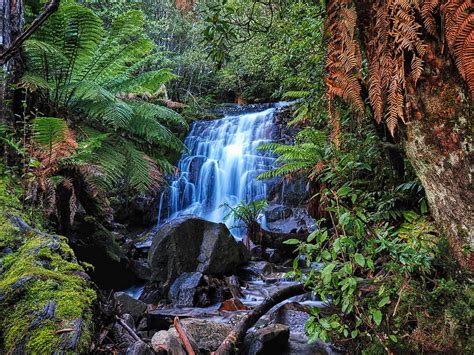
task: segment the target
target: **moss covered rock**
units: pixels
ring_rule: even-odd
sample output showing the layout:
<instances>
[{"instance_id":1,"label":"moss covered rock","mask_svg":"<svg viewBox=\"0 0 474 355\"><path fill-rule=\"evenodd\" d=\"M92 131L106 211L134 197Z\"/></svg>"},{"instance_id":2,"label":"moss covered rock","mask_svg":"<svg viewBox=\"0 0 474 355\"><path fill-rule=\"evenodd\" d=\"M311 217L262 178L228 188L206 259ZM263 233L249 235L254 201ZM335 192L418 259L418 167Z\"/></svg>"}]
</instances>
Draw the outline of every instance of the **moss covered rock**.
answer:
<instances>
[{"instance_id":1,"label":"moss covered rock","mask_svg":"<svg viewBox=\"0 0 474 355\"><path fill-rule=\"evenodd\" d=\"M0 179L0 352L38 354L50 354L57 351L66 353L71 352L85 353L89 351L92 340L92 328L93 306L96 296L83 269L78 263L73 252L64 237L47 234L30 227L31 219L22 211L20 203L16 197L15 187L4 178Z\"/></svg>"}]
</instances>

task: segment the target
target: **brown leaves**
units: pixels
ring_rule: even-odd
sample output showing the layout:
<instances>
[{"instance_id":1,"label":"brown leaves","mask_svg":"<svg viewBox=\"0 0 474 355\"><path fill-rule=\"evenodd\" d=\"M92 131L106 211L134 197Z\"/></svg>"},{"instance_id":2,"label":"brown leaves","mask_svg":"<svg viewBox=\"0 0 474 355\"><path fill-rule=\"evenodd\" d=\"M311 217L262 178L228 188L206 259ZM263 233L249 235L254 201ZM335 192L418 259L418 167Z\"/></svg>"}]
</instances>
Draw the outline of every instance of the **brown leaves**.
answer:
<instances>
[{"instance_id":1,"label":"brown leaves","mask_svg":"<svg viewBox=\"0 0 474 355\"><path fill-rule=\"evenodd\" d=\"M352 105L356 112L361 115L364 111L364 103L361 96L361 86L360 82L362 63L362 58L359 43L355 36L356 30L357 15L352 1L348 0L330 2L327 9L328 15L325 25L325 30L327 35L330 40L328 44L328 57L326 63L327 72L326 83L328 89L327 94L330 118L333 126L332 139L333 143L338 147L339 141L338 137L340 128L339 117L334 107L335 99L338 98L347 104Z\"/></svg>"},{"instance_id":2,"label":"brown leaves","mask_svg":"<svg viewBox=\"0 0 474 355\"><path fill-rule=\"evenodd\" d=\"M472 0L449 0L441 6L441 11L444 17L444 26L446 39L450 51L454 58L460 74L466 81L471 92L472 97L474 100L474 6Z\"/></svg>"}]
</instances>

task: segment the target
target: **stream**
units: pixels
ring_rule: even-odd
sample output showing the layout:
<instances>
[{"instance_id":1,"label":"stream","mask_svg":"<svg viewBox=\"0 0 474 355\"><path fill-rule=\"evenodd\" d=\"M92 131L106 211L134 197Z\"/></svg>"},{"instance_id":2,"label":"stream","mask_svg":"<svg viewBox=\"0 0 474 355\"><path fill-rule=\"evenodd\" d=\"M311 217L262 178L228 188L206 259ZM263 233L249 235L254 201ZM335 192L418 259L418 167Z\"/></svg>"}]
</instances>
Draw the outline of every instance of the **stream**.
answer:
<instances>
[{"instance_id":1,"label":"stream","mask_svg":"<svg viewBox=\"0 0 474 355\"><path fill-rule=\"evenodd\" d=\"M220 119L194 122L185 141L186 151L178 162L179 174L170 181L169 187L161 195L159 202L158 222L155 231L162 225L184 215L193 215L201 217L212 222L225 223L235 238L240 241L245 231L242 227L236 227L235 221L225 219L226 211L222 204L234 206L243 201L248 202L267 198L269 188L273 182L255 179L259 174L275 167L275 157L261 152L257 149L261 144L271 142L275 127L274 119L278 110L290 103L280 103L252 112L247 111L227 113ZM323 343L307 344L307 338L304 331L304 325L309 316L309 307L324 307L325 305L315 296L296 296L276 306L255 325L254 330L275 321L274 317L278 317L278 309L287 304L289 308L281 313L286 325L290 326L290 341L287 349L282 350L281 354L332 354L329 345ZM296 282L286 277L290 267L257 260L238 268L237 273L240 284L240 294L239 299L247 310L256 307L267 297L278 290ZM210 320L214 322L229 323L229 317L248 312L244 310L230 312L221 310L220 303L205 307L180 307L173 305L161 305L148 312L150 317L159 319L179 317ZM138 300L144 290L144 285L136 285L124 291L132 297ZM136 243L136 247L145 251L150 247L152 239ZM262 226L267 226L264 214L258 218Z\"/></svg>"}]
</instances>

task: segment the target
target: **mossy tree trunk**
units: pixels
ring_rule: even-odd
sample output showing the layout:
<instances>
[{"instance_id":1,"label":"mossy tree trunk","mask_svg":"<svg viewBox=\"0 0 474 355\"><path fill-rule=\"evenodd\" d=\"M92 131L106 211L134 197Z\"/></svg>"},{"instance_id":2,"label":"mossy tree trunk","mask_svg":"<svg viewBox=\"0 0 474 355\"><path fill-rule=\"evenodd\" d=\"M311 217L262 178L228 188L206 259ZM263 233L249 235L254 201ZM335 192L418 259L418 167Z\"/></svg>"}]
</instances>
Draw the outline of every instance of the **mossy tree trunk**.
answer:
<instances>
[{"instance_id":1,"label":"mossy tree trunk","mask_svg":"<svg viewBox=\"0 0 474 355\"><path fill-rule=\"evenodd\" d=\"M473 209L474 193L472 174L472 167L474 156L472 151L473 119L472 100L452 61L444 54L436 43L430 43L425 61L424 79L420 83L415 94L417 106L416 118L407 125L405 148L407 155L424 187L432 215L448 238L449 244L454 257L465 267L474 270L474 230L474 213Z\"/></svg>"},{"instance_id":2,"label":"mossy tree trunk","mask_svg":"<svg viewBox=\"0 0 474 355\"><path fill-rule=\"evenodd\" d=\"M445 44L441 43L440 39L424 34L427 50L424 60L424 71L418 83L416 91L407 93L408 99L414 107L411 120L404 126L400 125L395 140L404 144L405 152L424 188L432 215L447 238L454 258L463 266L472 270L474 269L474 243L474 216L472 204L474 193L471 168L474 158L472 151L473 121L472 99L465 83L461 78ZM375 19L370 15L371 1L362 0L356 2L360 33L367 48L372 39L369 29L373 28ZM371 62L370 53L366 50L367 59ZM405 65L410 65L410 57Z\"/></svg>"}]
</instances>

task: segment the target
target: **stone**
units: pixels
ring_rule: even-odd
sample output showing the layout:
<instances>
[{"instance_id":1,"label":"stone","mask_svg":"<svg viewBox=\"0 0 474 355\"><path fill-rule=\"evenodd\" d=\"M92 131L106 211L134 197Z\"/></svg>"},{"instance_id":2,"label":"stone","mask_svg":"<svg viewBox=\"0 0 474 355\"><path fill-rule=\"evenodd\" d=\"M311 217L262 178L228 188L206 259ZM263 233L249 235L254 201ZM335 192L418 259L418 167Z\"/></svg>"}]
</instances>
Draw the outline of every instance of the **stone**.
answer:
<instances>
[{"instance_id":1,"label":"stone","mask_svg":"<svg viewBox=\"0 0 474 355\"><path fill-rule=\"evenodd\" d=\"M198 287L203 281L203 274L199 272L195 272L193 273L184 273L177 278L174 282L170 288L169 293L169 297L172 302L176 305L181 306L194 306L196 297L198 292Z\"/></svg>"},{"instance_id":2,"label":"stone","mask_svg":"<svg viewBox=\"0 0 474 355\"><path fill-rule=\"evenodd\" d=\"M130 266L132 270L136 277L142 280L151 280L151 270L146 259L140 259L142 258L139 259L130 261Z\"/></svg>"},{"instance_id":3,"label":"stone","mask_svg":"<svg viewBox=\"0 0 474 355\"><path fill-rule=\"evenodd\" d=\"M199 272L209 275L223 275L232 274L240 264L244 263L248 257L244 245L233 238L224 224L210 222L196 216L184 216L173 220L163 225L153 238L152 245L148 254L148 260L151 270L151 280L161 282L163 290L167 292L174 281L182 274L186 272Z\"/></svg>"},{"instance_id":4,"label":"stone","mask_svg":"<svg viewBox=\"0 0 474 355\"><path fill-rule=\"evenodd\" d=\"M230 299L225 301L220 305L219 310L219 311L223 312L224 311L232 311L247 310L250 308L246 306L237 298L232 298Z\"/></svg>"},{"instance_id":5,"label":"stone","mask_svg":"<svg viewBox=\"0 0 474 355\"><path fill-rule=\"evenodd\" d=\"M287 347L290 334L290 331L288 326L280 324L272 324L250 333L245 337L243 349L243 353L250 355L269 355L281 353L283 349Z\"/></svg>"},{"instance_id":6,"label":"stone","mask_svg":"<svg viewBox=\"0 0 474 355\"><path fill-rule=\"evenodd\" d=\"M115 292L114 296L118 309L119 314L129 314L137 321L143 316L148 306L144 302L135 299L124 292Z\"/></svg>"},{"instance_id":7,"label":"stone","mask_svg":"<svg viewBox=\"0 0 474 355\"><path fill-rule=\"evenodd\" d=\"M138 341L133 344L129 346L126 352L126 355L153 355L155 354L153 350L151 349L149 345L142 341Z\"/></svg>"},{"instance_id":8,"label":"stone","mask_svg":"<svg viewBox=\"0 0 474 355\"><path fill-rule=\"evenodd\" d=\"M292 208L281 205L272 205L267 208L264 213L267 222L273 222L284 219L287 219L292 216Z\"/></svg>"},{"instance_id":9,"label":"stone","mask_svg":"<svg viewBox=\"0 0 474 355\"><path fill-rule=\"evenodd\" d=\"M136 341L124 327L119 323L115 322L112 329L112 333L115 341L118 345L123 344L131 345ZM133 330L135 330L135 323L133 317L129 314L123 314L121 317L122 321Z\"/></svg>"},{"instance_id":10,"label":"stone","mask_svg":"<svg viewBox=\"0 0 474 355\"><path fill-rule=\"evenodd\" d=\"M151 341L151 345L154 351L159 354L178 355L186 355L186 352L181 343L178 337L170 331L166 331L162 330L154 334Z\"/></svg>"},{"instance_id":11,"label":"stone","mask_svg":"<svg viewBox=\"0 0 474 355\"><path fill-rule=\"evenodd\" d=\"M230 325L222 323L213 322L211 321L193 318L181 319L182 325L193 339L197 342L200 350L205 353L208 353L216 350L220 345L232 329Z\"/></svg>"}]
</instances>

